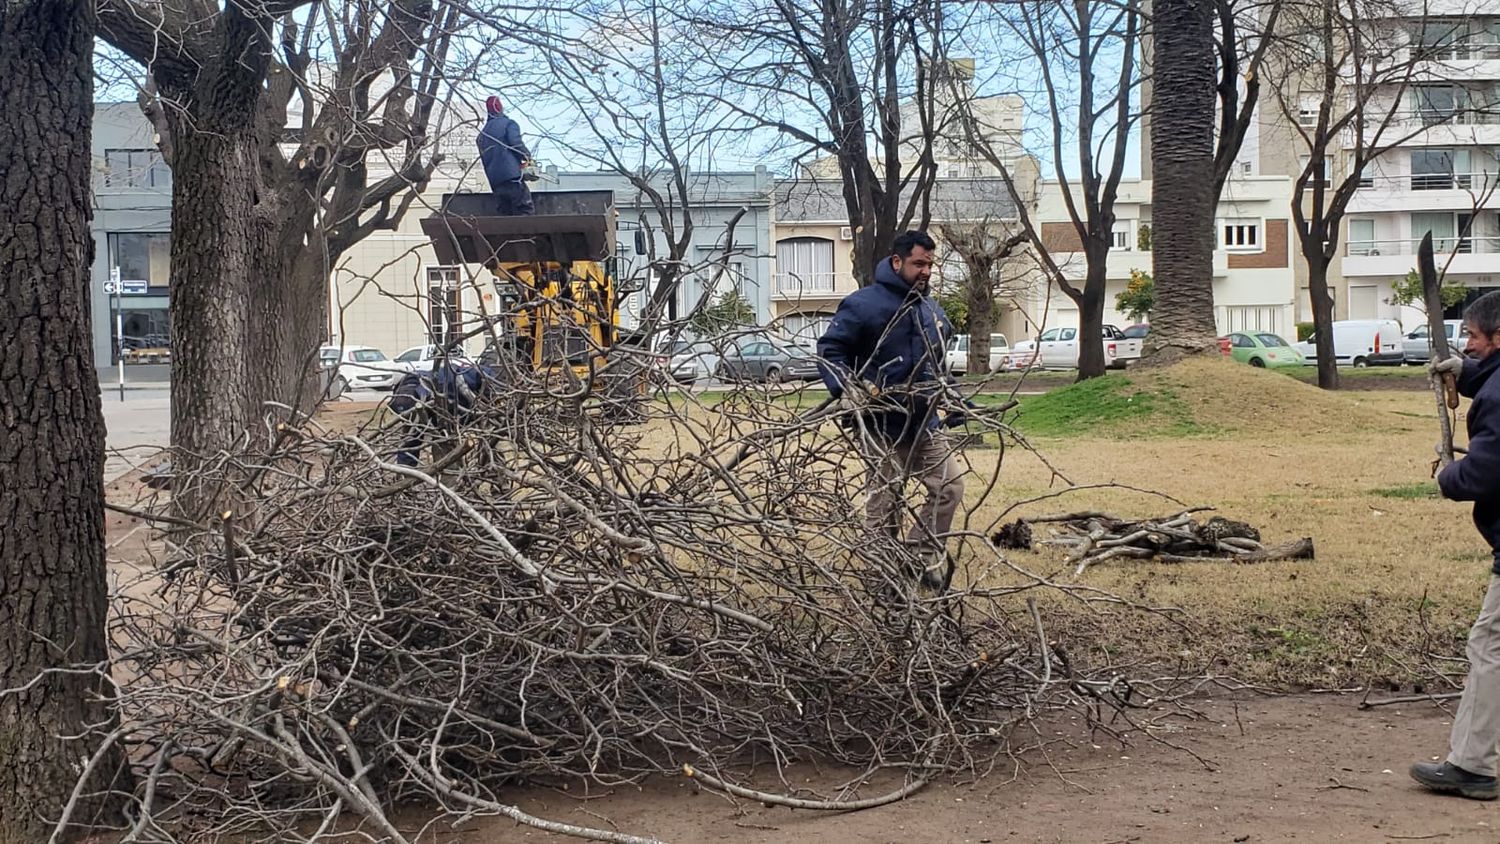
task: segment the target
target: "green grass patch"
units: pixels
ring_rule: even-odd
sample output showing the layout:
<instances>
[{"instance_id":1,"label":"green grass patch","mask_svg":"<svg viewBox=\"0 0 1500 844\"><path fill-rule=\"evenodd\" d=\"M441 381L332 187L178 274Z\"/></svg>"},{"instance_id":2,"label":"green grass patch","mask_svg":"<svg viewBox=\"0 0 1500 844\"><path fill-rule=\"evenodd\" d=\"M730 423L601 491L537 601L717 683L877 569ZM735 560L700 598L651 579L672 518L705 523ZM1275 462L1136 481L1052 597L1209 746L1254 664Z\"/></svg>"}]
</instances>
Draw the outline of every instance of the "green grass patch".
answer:
<instances>
[{"instance_id":1,"label":"green grass patch","mask_svg":"<svg viewBox=\"0 0 1500 844\"><path fill-rule=\"evenodd\" d=\"M1145 389L1124 375L1110 374L1048 392L1044 395L1021 397L1017 427L1023 433L1041 437L1083 435L1106 436L1185 436L1206 433L1207 429L1194 420L1188 407L1175 390L1167 386Z\"/></svg>"},{"instance_id":2,"label":"green grass patch","mask_svg":"<svg viewBox=\"0 0 1500 844\"><path fill-rule=\"evenodd\" d=\"M1415 500L1438 499L1440 494L1436 485L1431 482L1419 482L1388 487L1372 490L1372 494L1384 498L1406 500Z\"/></svg>"}]
</instances>

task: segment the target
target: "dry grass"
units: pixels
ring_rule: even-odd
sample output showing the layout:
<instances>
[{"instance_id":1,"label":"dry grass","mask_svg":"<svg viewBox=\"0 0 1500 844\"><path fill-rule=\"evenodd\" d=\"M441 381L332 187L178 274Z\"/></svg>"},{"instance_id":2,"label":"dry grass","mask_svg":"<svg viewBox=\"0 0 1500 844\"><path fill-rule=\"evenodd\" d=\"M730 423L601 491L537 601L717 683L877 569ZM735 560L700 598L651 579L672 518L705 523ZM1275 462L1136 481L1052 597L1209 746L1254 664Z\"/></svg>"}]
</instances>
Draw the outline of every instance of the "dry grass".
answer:
<instances>
[{"instance_id":1,"label":"dry grass","mask_svg":"<svg viewBox=\"0 0 1500 844\"><path fill-rule=\"evenodd\" d=\"M1137 377L1141 385L1167 385L1191 407L1194 420L1216 434L1178 439L1050 438L1036 442L1054 465L1077 483L1117 482L1159 491L1191 505L1214 505L1222 514L1261 526L1268 543L1313 536L1319 549L1317 561L1234 566L1215 564L1107 563L1084 574L1081 581L1146 604L1183 608L1186 628L1125 613L1107 619L1053 606L1055 636L1120 658L1180 658L1279 686L1337 687L1384 681L1430 682L1431 653L1456 657L1489 575L1489 552L1469 521L1468 506L1425 496L1437 426L1431 396L1417 392L1329 394L1277 374L1204 362ZM1006 458L1001 480L987 497L970 488L968 528L985 533L1007 504L1055 489L1048 469L1034 457L1014 450ZM1029 514L1098 508L1135 516L1163 515L1176 505L1120 490L1099 490L1031 506ZM1012 554L1021 565L1070 579L1058 553ZM994 452L973 452L969 457L978 475L993 473Z\"/></svg>"}]
</instances>

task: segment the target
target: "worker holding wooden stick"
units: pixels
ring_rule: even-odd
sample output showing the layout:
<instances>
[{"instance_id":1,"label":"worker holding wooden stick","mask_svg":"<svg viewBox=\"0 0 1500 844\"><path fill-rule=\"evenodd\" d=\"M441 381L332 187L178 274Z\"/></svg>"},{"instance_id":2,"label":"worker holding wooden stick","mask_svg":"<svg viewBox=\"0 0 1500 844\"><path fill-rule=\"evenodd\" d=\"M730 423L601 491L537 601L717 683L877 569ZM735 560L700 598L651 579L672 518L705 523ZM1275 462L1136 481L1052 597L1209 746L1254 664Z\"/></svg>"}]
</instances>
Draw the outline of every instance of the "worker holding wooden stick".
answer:
<instances>
[{"instance_id":1,"label":"worker holding wooden stick","mask_svg":"<svg viewBox=\"0 0 1500 844\"><path fill-rule=\"evenodd\" d=\"M1415 763L1409 771L1415 780L1431 790L1481 800L1493 800L1500 795L1496 775L1500 752L1500 378L1493 377L1500 364L1500 290L1480 297L1464 313L1467 358L1455 355L1434 362L1431 368L1436 377L1456 376L1458 393L1473 400L1466 416L1469 441L1466 455L1446 465L1437 476L1442 495L1449 500L1474 502L1473 518L1477 528L1494 552L1492 574L1479 616L1471 629L1467 649L1470 667L1451 732L1450 752L1443 763Z\"/></svg>"}]
</instances>

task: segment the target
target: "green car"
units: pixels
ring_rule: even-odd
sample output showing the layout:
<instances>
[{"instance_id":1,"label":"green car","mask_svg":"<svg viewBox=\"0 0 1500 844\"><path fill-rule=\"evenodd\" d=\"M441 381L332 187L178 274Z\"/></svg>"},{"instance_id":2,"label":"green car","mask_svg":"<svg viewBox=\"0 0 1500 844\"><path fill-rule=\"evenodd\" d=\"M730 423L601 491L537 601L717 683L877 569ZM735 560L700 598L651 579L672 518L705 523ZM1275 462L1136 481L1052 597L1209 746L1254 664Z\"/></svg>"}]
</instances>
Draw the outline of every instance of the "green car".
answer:
<instances>
[{"instance_id":1,"label":"green car","mask_svg":"<svg viewBox=\"0 0 1500 844\"><path fill-rule=\"evenodd\" d=\"M1270 333L1233 333L1228 335L1229 347L1228 354L1235 360L1260 368L1276 368L1301 366L1305 364L1303 356L1281 337Z\"/></svg>"}]
</instances>

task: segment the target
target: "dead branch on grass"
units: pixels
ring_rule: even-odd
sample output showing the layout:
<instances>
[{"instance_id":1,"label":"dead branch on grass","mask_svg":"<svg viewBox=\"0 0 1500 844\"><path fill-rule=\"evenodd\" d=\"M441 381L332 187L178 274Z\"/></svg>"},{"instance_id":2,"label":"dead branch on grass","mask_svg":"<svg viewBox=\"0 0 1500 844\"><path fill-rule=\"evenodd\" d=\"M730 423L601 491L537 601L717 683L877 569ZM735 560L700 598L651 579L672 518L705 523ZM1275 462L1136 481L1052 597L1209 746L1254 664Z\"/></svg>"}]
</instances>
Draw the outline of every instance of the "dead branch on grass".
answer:
<instances>
[{"instance_id":1,"label":"dead branch on grass","mask_svg":"<svg viewBox=\"0 0 1500 844\"><path fill-rule=\"evenodd\" d=\"M1310 537L1276 546L1263 546L1259 530L1248 524L1215 516L1200 524L1192 514L1214 509L1206 506L1192 507L1161 519L1130 521L1099 511L1052 514L1024 518L1000 527L992 536L992 543L1003 549L1028 549L1037 544L1067 549L1066 563L1077 564L1074 575L1082 575L1088 566L1114 559L1157 560L1170 563L1191 562L1255 563L1279 560L1314 559L1315 549ZM1035 539L1034 525L1052 525L1049 538Z\"/></svg>"}]
</instances>

